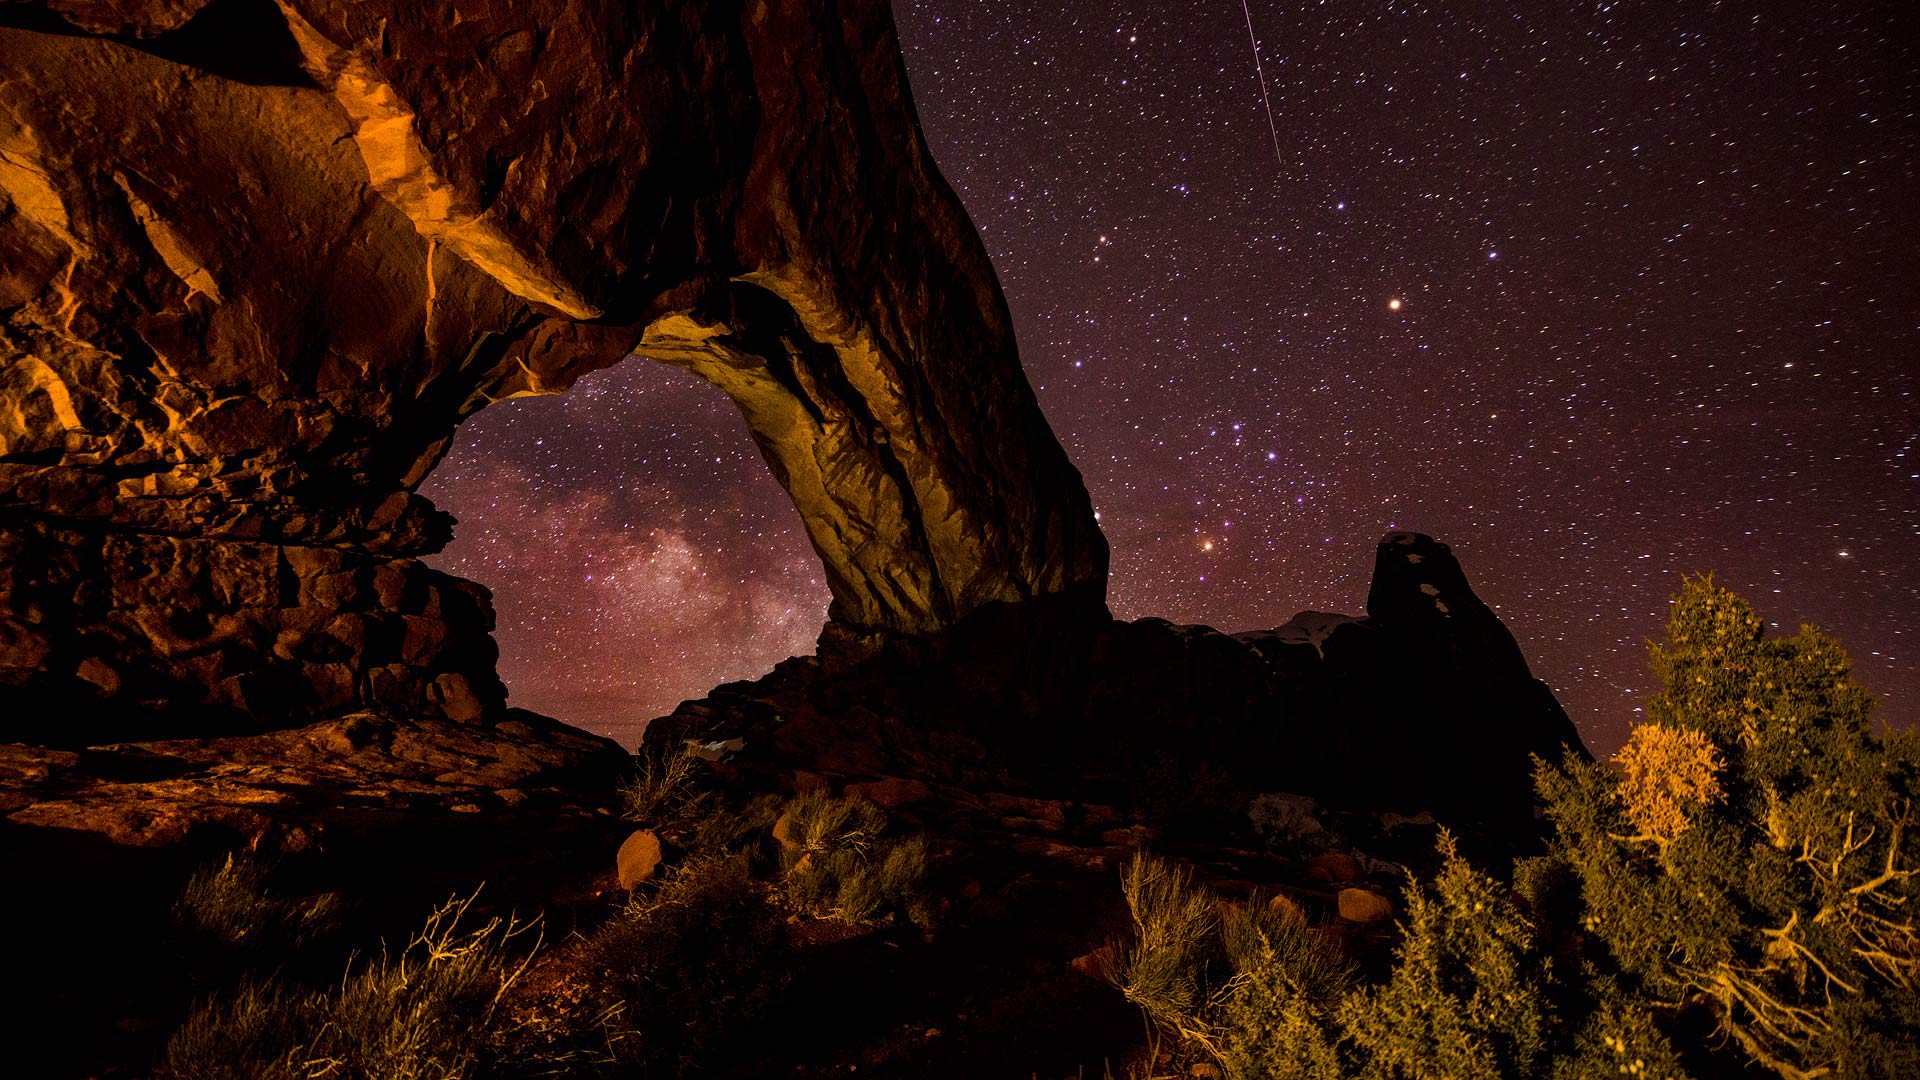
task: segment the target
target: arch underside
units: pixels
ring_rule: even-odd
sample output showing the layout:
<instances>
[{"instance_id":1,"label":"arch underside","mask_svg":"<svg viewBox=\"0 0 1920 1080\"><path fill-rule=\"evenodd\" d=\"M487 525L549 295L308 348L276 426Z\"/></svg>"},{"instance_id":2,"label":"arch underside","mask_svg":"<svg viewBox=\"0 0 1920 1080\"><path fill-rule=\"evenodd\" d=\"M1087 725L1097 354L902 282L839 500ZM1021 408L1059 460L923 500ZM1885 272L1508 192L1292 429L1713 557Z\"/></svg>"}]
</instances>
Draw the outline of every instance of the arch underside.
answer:
<instances>
[{"instance_id":1,"label":"arch underside","mask_svg":"<svg viewBox=\"0 0 1920 1080\"><path fill-rule=\"evenodd\" d=\"M1022 376L1004 303L975 231L928 156L914 120L886 3L663 1L641 6L538 0L504 14L461 0L457 20L402 4L330 0L96 5L47 0L0 16L0 558L0 687L19 701L86 704L83 739L140 725L157 710L199 710L198 726L263 726L368 703L476 720L499 710L486 592L418 563L446 541L451 523L415 492L464 416L503 396L556 391L633 353L696 372L732 397L805 522L833 592L832 620L862 634L932 635L986 605L1061 596L1101 611L1107 554L1085 493Z\"/></svg>"}]
</instances>

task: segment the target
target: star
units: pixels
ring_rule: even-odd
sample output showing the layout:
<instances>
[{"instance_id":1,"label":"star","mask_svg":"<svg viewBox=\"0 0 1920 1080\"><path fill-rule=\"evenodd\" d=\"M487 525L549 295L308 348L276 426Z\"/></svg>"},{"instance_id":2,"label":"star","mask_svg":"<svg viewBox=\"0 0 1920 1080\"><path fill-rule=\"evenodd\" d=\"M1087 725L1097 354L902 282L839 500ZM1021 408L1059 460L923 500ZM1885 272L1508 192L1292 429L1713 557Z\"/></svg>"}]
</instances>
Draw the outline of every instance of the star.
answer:
<instances>
[{"instance_id":1,"label":"star","mask_svg":"<svg viewBox=\"0 0 1920 1080\"><path fill-rule=\"evenodd\" d=\"M1403 305L1399 298L1393 298L1388 301L1387 306L1391 311L1400 311Z\"/></svg>"}]
</instances>

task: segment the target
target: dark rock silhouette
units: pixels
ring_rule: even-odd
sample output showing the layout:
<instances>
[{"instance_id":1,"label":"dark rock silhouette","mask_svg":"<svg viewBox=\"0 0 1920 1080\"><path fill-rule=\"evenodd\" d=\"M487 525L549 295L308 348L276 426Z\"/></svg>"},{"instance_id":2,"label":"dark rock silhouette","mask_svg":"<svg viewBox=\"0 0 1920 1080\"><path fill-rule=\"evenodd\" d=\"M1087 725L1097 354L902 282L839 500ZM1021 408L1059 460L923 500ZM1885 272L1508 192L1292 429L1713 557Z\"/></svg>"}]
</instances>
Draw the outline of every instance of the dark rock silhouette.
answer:
<instances>
[{"instance_id":1,"label":"dark rock silhouette","mask_svg":"<svg viewBox=\"0 0 1920 1080\"><path fill-rule=\"evenodd\" d=\"M915 774L961 783L1019 781L1124 804L1155 795L1144 787L1236 786L1240 790L1309 792L1332 806L1433 812L1513 837L1532 829L1531 755L1557 760L1564 748L1585 754L1579 734L1545 685L1534 678L1508 630L1474 594L1448 546L1420 534L1392 533L1380 543L1366 617L1306 612L1275 629L1232 634L1150 618L1124 623L986 610L943 635L843 662L832 653L788 661L763 680L725 685L650 725L647 740L663 746L685 739L742 746L741 756L775 772L805 770L840 776Z\"/></svg>"}]
</instances>

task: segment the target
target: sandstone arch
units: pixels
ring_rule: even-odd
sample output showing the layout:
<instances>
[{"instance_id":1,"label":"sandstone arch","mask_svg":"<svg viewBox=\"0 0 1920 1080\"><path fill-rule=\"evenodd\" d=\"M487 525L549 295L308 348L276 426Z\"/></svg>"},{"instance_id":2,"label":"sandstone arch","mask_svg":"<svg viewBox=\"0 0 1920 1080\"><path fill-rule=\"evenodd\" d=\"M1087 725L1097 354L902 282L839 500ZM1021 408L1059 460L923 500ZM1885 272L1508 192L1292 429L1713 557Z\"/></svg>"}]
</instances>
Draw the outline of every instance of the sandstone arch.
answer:
<instances>
[{"instance_id":1,"label":"sandstone arch","mask_svg":"<svg viewBox=\"0 0 1920 1080\"><path fill-rule=\"evenodd\" d=\"M0 700L9 737L68 741L268 726L369 703L477 720L500 706L485 591L419 564L446 539L449 521L414 493L463 416L507 395L562 391L581 375L635 353L701 373L737 400L776 475L793 495L830 577L834 622L858 633L929 635L987 604L1045 599L1101 610L1107 554L1085 493L1022 377L1003 300L976 234L919 138L885 0L677 0L434 5L336 0L46 0L0 8Z\"/></svg>"}]
</instances>

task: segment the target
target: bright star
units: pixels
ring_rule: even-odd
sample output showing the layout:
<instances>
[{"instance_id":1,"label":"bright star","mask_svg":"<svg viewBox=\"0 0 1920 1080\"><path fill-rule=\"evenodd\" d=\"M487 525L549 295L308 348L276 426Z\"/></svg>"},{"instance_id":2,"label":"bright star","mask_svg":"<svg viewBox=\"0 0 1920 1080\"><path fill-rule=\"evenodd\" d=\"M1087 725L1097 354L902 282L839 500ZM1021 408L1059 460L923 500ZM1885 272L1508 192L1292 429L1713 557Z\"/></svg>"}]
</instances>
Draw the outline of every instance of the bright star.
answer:
<instances>
[{"instance_id":1,"label":"bright star","mask_svg":"<svg viewBox=\"0 0 1920 1080\"><path fill-rule=\"evenodd\" d=\"M1402 301L1397 298L1393 298L1388 301L1387 307L1392 311L1399 311L1402 307Z\"/></svg>"}]
</instances>

